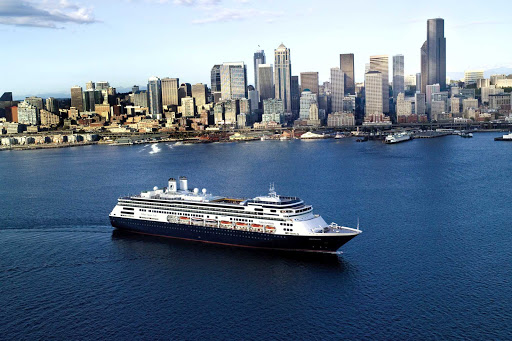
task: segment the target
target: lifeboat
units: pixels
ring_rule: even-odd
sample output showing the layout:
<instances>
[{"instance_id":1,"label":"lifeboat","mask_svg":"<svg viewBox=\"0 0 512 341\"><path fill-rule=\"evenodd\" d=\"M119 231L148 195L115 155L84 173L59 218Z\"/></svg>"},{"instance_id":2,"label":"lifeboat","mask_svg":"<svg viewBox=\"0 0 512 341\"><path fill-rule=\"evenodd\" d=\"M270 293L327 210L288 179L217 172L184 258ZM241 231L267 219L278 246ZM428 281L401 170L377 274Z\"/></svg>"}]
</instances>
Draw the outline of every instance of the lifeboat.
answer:
<instances>
[{"instance_id":1,"label":"lifeboat","mask_svg":"<svg viewBox=\"0 0 512 341\"><path fill-rule=\"evenodd\" d=\"M275 227L267 225L266 227L265 225L265 229L267 233L275 233L275 229L276 231Z\"/></svg>"},{"instance_id":2,"label":"lifeboat","mask_svg":"<svg viewBox=\"0 0 512 341\"><path fill-rule=\"evenodd\" d=\"M216 227L217 225L217 221L213 219L208 219L204 222L206 222L206 225L212 227Z\"/></svg>"},{"instance_id":3,"label":"lifeboat","mask_svg":"<svg viewBox=\"0 0 512 341\"><path fill-rule=\"evenodd\" d=\"M179 222L182 223L189 224L190 222L190 218L188 217L179 217Z\"/></svg>"},{"instance_id":4,"label":"lifeboat","mask_svg":"<svg viewBox=\"0 0 512 341\"><path fill-rule=\"evenodd\" d=\"M248 224L246 223L240 222L236 222L236 224L235 224L237 229L244 230L248 227Z\"/></svg>"},{"instance_id":5,"label":"lifeboat","mask_svg":"<svg viewBox=\"0 0 512 341\"><path fill-rule=\"evenodd\" d=\"M257 224L251 224L251 229L254 230L252 231L263 232L263 225Z\"/></svg>"},{"instance_id":6,"label":"lifeboat","mask_svg":"<svg viewBox=\"0 0 512 341\"><path fill-rule=\"evenodd\" d=\"M193 219L192 217L192 224L195 225L202 225L203 223L203 219L198 217L194 217Z\"/></svg>"},{"instance_id":7,"label":"lifeboat","mask_svg":"<svg viewBox=\"0 0 512 341\"><path fill-rule=\"evenodd\" d=\"M221 227L226 228L232 228L232 223L229 221L221 221L220 223Z\"/></svg>"}]
</instances>

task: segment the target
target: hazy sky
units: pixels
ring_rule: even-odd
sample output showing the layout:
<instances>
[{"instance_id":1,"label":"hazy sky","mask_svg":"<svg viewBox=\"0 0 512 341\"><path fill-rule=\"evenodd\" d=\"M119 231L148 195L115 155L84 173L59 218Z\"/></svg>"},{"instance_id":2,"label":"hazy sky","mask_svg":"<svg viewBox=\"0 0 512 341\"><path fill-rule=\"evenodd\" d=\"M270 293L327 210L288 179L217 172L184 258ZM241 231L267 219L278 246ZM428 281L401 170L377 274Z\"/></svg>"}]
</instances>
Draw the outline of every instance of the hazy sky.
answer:
<instances>
[{"instance_id":1,"label":"hazy sky","mask_svg":"<svg viewBox=\"0 0 512 341\"><path fill-rule=\"evenodd\" d=\"M15 97L54 92L68 92L70 87L76 84L84 86L86 81L107 80L115 87L129 87L134 84L145 85L150 75L179 77L181 81L192 83L210 83L210 70L213 64L231 61L244 61L248 66L249 83L253 82L252 56L258 45L265 50L268 63L273 63L273 50L282 42L291 49L292 74L297 75L302 71L320 71L320 81L328 80L330 67L339 66L339 53L355 53L356 80L361 80L370 55L404 54L406 75L420 71L420 48L426 38L426 22L428 18L441 17L445 19L445 33L447 40L447 72L456 72L477 68L512 67L511 18L512 2L499 0L488 3L480 1L370 1L232 0L0 0L0 34L2 41L0 92L13 90Z\"/></svg>"}]
</instances>

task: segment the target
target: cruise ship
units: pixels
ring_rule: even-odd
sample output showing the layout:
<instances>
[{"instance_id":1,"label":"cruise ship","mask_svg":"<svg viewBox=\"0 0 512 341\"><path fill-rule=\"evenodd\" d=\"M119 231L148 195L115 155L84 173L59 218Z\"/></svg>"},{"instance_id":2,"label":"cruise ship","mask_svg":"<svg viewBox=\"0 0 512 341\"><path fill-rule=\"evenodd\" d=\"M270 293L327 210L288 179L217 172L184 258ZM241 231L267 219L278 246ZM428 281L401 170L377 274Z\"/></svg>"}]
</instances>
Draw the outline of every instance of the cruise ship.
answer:
<instances>
[{"instance_id":1,"label":"cruise ship","mask_svg":"<svg viewBox=\"0 0 512 341\"><path fill-rule=\"evenodd\" d=\"M212 195L205 189L200 190L196 188L189 190L187 177L180 177L178 182L175 178L169 178L167 187L161 188L155 187L151 190L136 195L119 198L117 204L110 214L110 220L113 227L118 229L136 233L202 242L244 247L305 252L330 253L339 253L340 247L361 233L359 225L355 228L339 226L335 223L327 224L322 217L313 213L313 208L298 197L283 196L277 195L272 184L269 194L249 199L238 199Z\"/></svg>"},{"instance_id":2,"label":"cruise ship","mask_svg":"<svg viewBox=\"0 0 512 341\"><path fill-rule=\"evenodd\" d=\"M384 142L387 144L391 144L403 142L408 141L412 139L412 135L406 132L401 132L401 133L389 135L386 137Z\"/></svg>"}]
</instances>

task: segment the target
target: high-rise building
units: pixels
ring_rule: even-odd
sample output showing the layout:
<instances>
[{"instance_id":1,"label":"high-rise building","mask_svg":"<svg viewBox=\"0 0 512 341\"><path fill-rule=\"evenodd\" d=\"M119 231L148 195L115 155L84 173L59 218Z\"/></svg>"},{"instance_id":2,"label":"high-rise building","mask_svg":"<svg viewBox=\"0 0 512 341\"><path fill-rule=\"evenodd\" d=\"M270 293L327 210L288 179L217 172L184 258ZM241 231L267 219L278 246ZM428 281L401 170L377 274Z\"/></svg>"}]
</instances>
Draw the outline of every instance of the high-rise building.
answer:
<instances>
[{"instance_id":1,"label":"high-rise building","mask_svg":"<svg viewBox=\"0 0 512 341\"><path fill-rule=\"evenodd\" d=\"M476 84L479 79L483 79L484 77L484 70L469 70L465 71L464 81L465 85L474 84Z\"/></svg>"},{"instance_id":2,"label":"high-rise building","mask_svg":"<svg viewBox=\"0 0 512 341\"><path fill-rule=\"evenodd\" d=\"M259 91L261 97L261 91L259 87L259 76L258 65L262 64L266 64L266 59L265 54L263 50L259 50L254 53L254 58L253 56L254 62L254 83L255 89Z\"/></svg>"},{"instance_id":3,"label":"high-rise building","mask_svg":"<svg viewBox=\"0 0 512 341\"><path fill-rule=\"evenodd\" d=\"M239 100L229 100L224 102L224 118L225 124L236 124L237 120L237 117L240 112L239 104Z\"/></svg>"},{"instance_id":4,"label":"high-rise building","mask_svg":"<svg viewBox=\"0 0 512 341\"><path fill-rule=\"evenodd\" d=\"M96 82L96 90L108 90L110 87L109 82L105 81L98 81L100 82Z\"/></svg>"},{"instance_id":5,"label":"high-rise building","mask_svg":"<svg viewBox=\"0 0 512 341\"><path fill-rule=\"evenodd\" d=\"M220 71L221 65L215 65L212 67L211 74L211 91L212 93L217 92L221 92L221 75Z\"/></svg>"},{"instance_id":6,"label":"high-rise building","mask_svg":"<svg viewBox=\"0 0 512 341\"><path fill-rule=\"evenodd\" d=\"M370 56L370 71L376 71L381 73L382 85L382 108L379 113L389 114L389 76L388 55L380 55L378 56Z\"/></svg>"},{"instance_id":7,"label":"high-rise building","mask_svg":"<svg viewBox=\"0 0 512 341\"><path fill-rule=\"evenodd\" d=\"M301 92L306 91L304 90L308 89L313 93L319 95L319 76L318 72L301 72L300 75L301 88Z\"/></svg>"},{"instance_id":8,"label":"high-rise building","mask_svg":"<svg viewBox=\"0 0 512 341\"><path fill-rule=\"evenodd\" d=\"M405 99L405 95L404 92L400 92L397 96L396 105L396 112L397 116L408 116L412 114L412 102L408 100Z\"/></svg>"},{"instance_id":9,"label":"high-rise building","mask_svg":"<svg viewBox=\"0 0 512 341\"><path fill-rule=\"evenodd\" d=\"M162 106L162 101L161 80L157 77L150 77L148 83L148 96L149 112L152 118L157 118L160 113L161 115L163 111Z\"/></svg>"},{"instance_id":10,"label":"high-rise building","mask_svg":"<svg viewBox=\"0 0 512 341\"><path fill-rule=\"evenodd\" d=\"M40 116L39 109L25 100L25 101L22 102L18 104L18 122L24 124L32 125L36 125L40 124Z\"/></svg>"},{"instance_id":11,"label":"high-rise building","mask_svg":"<svg viewBox=\"0 0 512 341\"><path fill-rule=\"evenodd\" d=\"M59 112L59 107L57 99L53 98L54 97L50 97L46 99L46 110L54 114L58 114Z\"/></svg>"},{"instance_id":12,"label":"high-rise building","mask_svg":"<svg viewBox=\"0 0 512 341\"><path fill-rule=\"evenodd\" d=\"M165 106L175 105L176 106L181 105L178 95L178 91L180 83L179 82L179 78L161 78L162 98L162 105Z\"/></svg>"},{"instance_id":13,"label":"high-rise building","mask_svg":"<svg viewBox=\"0 0 512 341\"><path fill-rule=\"evenodd\" d=\"M41 97L32 96L30 97L26 97L25 101L34 106L37 107L38 110L42 110L44 109L44 105L43 100Z\"/></svg>"},{"instance_id":14,"label":"high-rise building","mask_svg":"<svg viewBox=\"0 0 512 341\"><path fill-rule=\"evenodd\" d=\"M420 91L421 92L422 81L421 77L421 73L416 73L416 91Z\"/></svg>"},{"instance_id":15,"label":"high-rise building","mask_svg":"<svg viewBox=\"0 0 512 341\"><path fill-rule=\"evenodd\" d=\"M343 112L343 100L345 91L344 86L344 74L341 69L336 67L337 68L331 68L330 72L331 74L330 82L331 104L331 108L332 112Z\"/></svg>"},{"instance_id":16,"label":"high-rise building","mask_svg":"<svg viewBox=\"0 0 512 341\"><path fill-rule=\"evenodd\" d=\"M148 108L148 95L147 91L143 90L142 91L138 91L134 93L133 99L133 103L135 106L144 107Z\"/></svg>"},{"instance_id":17,"label":"high-rise building","mask_svg":"<svg viewBox=\"0 0 512 341\"><path fill-rule=\"evenodd\" d=\"M404 55L394 55L393 58L393 97L395 102L396 102L398 94L405 92L404 69Z\"/></svg>"},{"instance_id":18,"label":"high-rise building","mask_svg":"<svg viewBox=\"0 0 512 341\"><path fill-rule=\"evenodd\" d=\"M247 76L246 67L243 62L236 62L232 63L223 63L220 68L221 72L221 86L222 100L226 100L246 98L247 96Z\"/></svg>"},{"instance_id":19,"label":"high-rise building","mask_svg":"<svg viewBox=\"0 0 512 341\"><path fill-rule=\"evenodd\" d=\"M195 104L197 108L201 108L208 102L207 99L207 89L206 85L201 83L197 83L197 84L192 85L192 96L195 100Z\"/></svg>"},{"instance_id":20,"label":"high-rise building","mask_svg":"<svg viewBox=\"0 0 512 341\"><path fill-rule=\"evenodd\" d=\"M430 113L431 104L432 100L432 95L435 93L439 93L440 91L440 85L438 84L433 84L431 85L427 85L425 93L426 95L426 108L428 113Z\"/></svg>"},{"instance_id":21,"label":"high-rise building","mask_svg":"<svg viewBox=\"0 0 512 341\"><path fill-rule=\"evenodd\" d=\"M196 106L195 99L192 97L184 97L181 102L182 102L181 108L182 112L182 117L192 117L195 115L196 111L195 112Z\"/></svg>"},{"instance_id":22,"label":"high-rise building","mask_svg":"<svg viewBox=\"0 0 512 341\"><path fill-rule=\"evenodd\" d=\"M418 115L425 115L426 113L426 105L425 94L423 93L417 92L415 95L415 114Z\"/></svg>"},{"instance_id":23,"label":"high-rise building","mask_svg":"<svg viewBox=\"0 0 512 341\"><path fill-rule=\"evenodd\" d=\"M427 85L438 84L443 92L446 88L446 39L444 36L444 19L437 18L427 20L427 39L421 49L421 60L422 86L421 91L425 94Z\"/></svg>"},{"instance_id":24,"label":"high-rise building","mask_svg":"<svg viewBox=\"0 0 512 341\"><path fill-rule=\"evenodd\" d=\"M95 83L92 81L88 81L86 84L86 90L95 90Z\"/></svg>"},{"instance_id":25,"label":"high-rise building","mask_svg":"<svg viewBox=\"0 0 512 341\"><path fill-rule=\"evenodd\" d=\"M370 71L365 74L365 115L382 114L383 106L383 89L382 73L378 71Z\"/></svg>"},{"instance_id":26,"label":"high-rise building","mask_svg":"<svg viewBox=\"0 0 512 341\"><path fill-rule=\"evenodd\" d=\"M83 110L83 98L82 91L83 93L82 87L78 86L73 86L71 89L71 107L77 108L76 109L80 112L84 111Z\"/></svg>"},{"instance_id":27,"label":"high-rise building","mask_svg":"<svg viewBox=\"0 0 512 341\"><path fill-rule=\"evenodd\" d=\"M96 104L102 104L103 102L102 90L87 90L83 92L83 111L90 112L94 111L96 106Z\"/></svg>"},{"instance_id":28,"label":"high-rise building","mask_svg":"<svg viewBox=\"0 0 512 341\"><path fill-rule=\"evenodd\" d=\"M140 90L139 86L135 85L133 86L132 87L132 94L134 94L139 91L140 91Z\"/></svg>"},{"instance_id":29,"label":"high-rise building","mask_svg":"<svg viewBox=\"0 0 512 341\"><path fill-rule=\"evenodd\" d=\"M311 92L308 88L301 93L300 102L300 119L303 120L308 120L310 116L310 111L312 103L313 104L317 104L317 94Z\"/></svg>"},{"instance_id":30,"label":"high-rise building","mask_svg":"<svg viewBox=\"0 0 512 341\"><path fill-rule=\"evenodd\" d=\"M290 113L292 108L291 105L291 70L290 49L286 48L282 43L275 51L275 61L274 66L275 70L274 75L275 98L283 100L286 113Z\"/></svg>"},{"instance_id":31,"label":"high-rise building","mask_svg":"<svg viewBox=\"0 0 512 341\"><path fill-rule=\"evenodd\" d=\"M262 101L267 99L274 98L275 93L274 90L273 68L271 64L258 64L258 87L256 88Z\"/></svg>"},{"instance_id":32,"label":"high-rise building","mask_svg":"<svg viewBox=\"0 0 512 341\"><path fill-rule=\"evenodd\" d=\"M340 54L340 68L344 75L345 95L351 94L354 95L356 94L355 89L355 85L354 62L354 54Z\"/></svg>"},{"instance_id":33,"label":"high-rise building","mask_svg":"<svg viewBox=\"0 0 512 341\"><path fill-rule=\"evenodd\" d=\"M299 77L297 76L292 76L291 79L291 107L294 117L298 117L299 112L300 108L300 94Z\"/></svg>"},{"instance_id":34,"label":"high-rise building","mask_svg":"<svg viewBox=\"0 0 512 341\"><path fill-rule=\"evenodd\" d=\"M251 109L251 111L254 111L259 109L259 95L257 90L253 90L253 88L249 88L248 91L248 97L250 101Z\"/></svg>"},{"instance_id":35,"label":"high-rise building","mask_svg":"<svg viewBox=\"0 0 512 341\"><path fill-rule=\"evenodd\" d=\"M191 84L187 83L182 83L178 89L178 102L181 106L181 100L186 97L192 97Z\"/></svg>"}]
</instances>

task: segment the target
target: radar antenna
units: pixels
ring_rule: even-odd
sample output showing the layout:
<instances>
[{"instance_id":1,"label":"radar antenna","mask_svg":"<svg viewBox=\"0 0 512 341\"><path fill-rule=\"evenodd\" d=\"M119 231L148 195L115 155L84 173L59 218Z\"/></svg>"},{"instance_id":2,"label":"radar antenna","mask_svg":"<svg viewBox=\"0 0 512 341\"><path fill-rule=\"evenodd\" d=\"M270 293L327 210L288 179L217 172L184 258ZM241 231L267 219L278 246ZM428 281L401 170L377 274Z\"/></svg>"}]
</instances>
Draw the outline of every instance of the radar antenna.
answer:
<instances>
[{"instance_id":1,"label":"radar antenna","mask_svg":"<svg viewBox=\"0 0 512 341\"><path fill-rule=\"evenodd\" d=\"M269 196L273 198L277 196L277 192L276 194L274 183L272 183L274 182L270 183Z\"/></svg>"}]
</instances>

